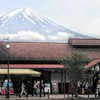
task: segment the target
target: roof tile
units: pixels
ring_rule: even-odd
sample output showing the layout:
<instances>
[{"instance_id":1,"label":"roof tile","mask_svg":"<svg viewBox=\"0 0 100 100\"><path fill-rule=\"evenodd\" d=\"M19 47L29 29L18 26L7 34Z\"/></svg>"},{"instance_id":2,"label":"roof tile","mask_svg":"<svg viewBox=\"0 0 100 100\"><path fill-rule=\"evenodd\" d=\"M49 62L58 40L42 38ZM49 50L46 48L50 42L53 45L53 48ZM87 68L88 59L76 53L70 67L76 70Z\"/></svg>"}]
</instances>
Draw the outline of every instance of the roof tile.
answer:
<instances>
[{"instance_id":1,"label":"roof tile","mask_svg":"<svg viewBox=\"0 0 100 100\"><path fill-rule=\"evenodd\" d=\"M73 45L85 45L96 46L100 46L100 39L88 39L76 38L71 38L69 39L69 43L71 43Z\"/></svg>"}]
</instances>

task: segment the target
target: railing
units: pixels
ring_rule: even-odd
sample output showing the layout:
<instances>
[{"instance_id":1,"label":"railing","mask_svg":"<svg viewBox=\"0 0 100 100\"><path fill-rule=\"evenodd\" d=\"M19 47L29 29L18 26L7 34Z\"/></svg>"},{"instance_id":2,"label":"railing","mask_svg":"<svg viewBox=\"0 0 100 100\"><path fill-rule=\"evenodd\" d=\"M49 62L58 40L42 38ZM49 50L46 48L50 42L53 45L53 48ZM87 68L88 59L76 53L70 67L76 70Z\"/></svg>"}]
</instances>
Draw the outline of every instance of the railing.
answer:
<instances>
[{"instance_id":1,"label":"railing","mask_svg":"<svg viewBox=\"0 0 100 100\"><path fill-rule=\"evenodd\" d=\"M89 99L91 97L88 95L93 94L95 95L93 96L97 97L96 94L94 94L94 93L89 90L91 89L86 89L88 90L84 90L84 94L87 94ZM69 94L73 95L71 96L72 98L74 95L75 94L80 95L78 94L84 95L82 94L82 90L81 88L81 93L76 93L74 90L73 92L69 90L68 91L68 97L69 99Z\"/></svg>"}]
</instances>

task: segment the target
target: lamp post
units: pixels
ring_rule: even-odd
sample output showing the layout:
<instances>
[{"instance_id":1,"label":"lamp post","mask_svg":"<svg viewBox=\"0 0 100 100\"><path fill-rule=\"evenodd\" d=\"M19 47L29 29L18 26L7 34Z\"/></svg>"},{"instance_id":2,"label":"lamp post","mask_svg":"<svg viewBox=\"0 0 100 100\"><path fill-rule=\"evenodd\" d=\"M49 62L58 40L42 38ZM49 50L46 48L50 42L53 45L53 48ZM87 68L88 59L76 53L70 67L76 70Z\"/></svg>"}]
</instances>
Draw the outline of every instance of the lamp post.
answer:
<instances>
[{"instance_id":1,"label":"lamp post","mask_svg":"<svg viewBox=\"0 0 100 100\"><path fill-rule=\"evenodd\" d=\"M6 46L7 50L6 51L3 47L2 49L2 45L1 48L2 50L6 52L8 57L7 64L7 82L8 80L7 85L7 91L6 98L9 98L9 53L8 48L9 50L10 46L9 38L5 39L4 38L1 42L1 44L5 41L6 41Z\"/></svg>"},{"instance_id":2,"label":"lamp post","mask_svg":"<svg viewBox=\"0 0 100 100\"><path fill-rule=\"evenodd\" d=\"M66 70L65 68L64 75L64 97L65 99L66 89Z\"/></svg>"}]
</instances>

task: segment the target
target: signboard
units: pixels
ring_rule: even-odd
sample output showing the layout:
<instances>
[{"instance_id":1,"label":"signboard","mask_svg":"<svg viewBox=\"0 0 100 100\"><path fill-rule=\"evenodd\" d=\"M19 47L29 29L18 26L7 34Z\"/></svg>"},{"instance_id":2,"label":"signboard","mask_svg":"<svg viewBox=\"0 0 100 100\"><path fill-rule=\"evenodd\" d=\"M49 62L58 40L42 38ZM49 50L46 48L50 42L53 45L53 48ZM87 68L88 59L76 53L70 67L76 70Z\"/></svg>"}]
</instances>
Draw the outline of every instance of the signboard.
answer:
<instances>
[{"instance_id":1,"label":"signboard","mask_svg":"<svg viewBox=\"0 0 100 100\"><path fill-rule=\"evenodd\" d=\"M49 94L51 92L50 89L50 83L45 83L45 92L48 92L49 90Z\"/></svg>"},{"instance_id":2,"label":"signboard","mask_svg":"<svg viewBox=\"0 0 100 100\"><path fill-rule=\"evenodd\" d=\"M7 88L8 80L6 78L3 83L3 88L2 86L1 92L2 94L6 94L7 92ZM12 82L9 78L9 94L14 94L14 91Z\"/></svg>"},{"instance_id":3,"label":"signboard","mask_svg":"<svg viewBox=\"0 0 100 100\"><path fill-rule=\"evenodd\" d=\"M56 82L52 82L52 91L54 94L58 94L58 83Z\"/></svg>"}]
</instances>

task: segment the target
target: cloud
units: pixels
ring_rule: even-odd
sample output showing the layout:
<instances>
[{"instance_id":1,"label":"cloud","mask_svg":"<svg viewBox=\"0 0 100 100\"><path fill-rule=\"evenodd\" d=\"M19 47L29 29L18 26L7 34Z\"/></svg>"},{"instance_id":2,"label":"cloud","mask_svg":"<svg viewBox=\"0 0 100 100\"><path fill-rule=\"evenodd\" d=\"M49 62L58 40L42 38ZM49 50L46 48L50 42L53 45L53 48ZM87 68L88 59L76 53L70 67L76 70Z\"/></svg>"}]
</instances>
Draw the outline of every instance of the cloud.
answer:
<instances>
[{"instance_id":1,"label":"cloud","mask_svg":"<svg viewBox=\"0 0 100 100\"><path fill-rule=\"evenodd\" d=\"M5 38L10 37L8 38L12 41L46 41L46 37L42 34L35 32L33 32L29 30L30 31L21 31L17 33L12 34L10 33L6 33L4 34L0 33L0 38L1 40Z\"/></svg>"},{"instance_id":2,"label":"cloud","mask_svg":"<svg viewBox=\"0 0 100 100\"><path fill-rule=\"evenodd\" d=\"M63 32L58 32L58 34L54 36L55 35L49 35L47 36L48 40L57 41L68 41L69 38L72 37L70 38L75 37L74 35L69 33Z\"/></svg>"},{"instance_id":3,"label":"cloud","mask_svg":"<svg viewBox=\"0 0 100 100\"><path fill-rule=\"evenodd\" d=\"M21 31L17 33L12 34L10 33L3 33L5 34L0 33L0 40L2 40L8 38L11 40L9 41L31 41L36 42L34 41L39 42L67 42L70 37L73 38L71 37L76 37L74 35L69 33L63 32L58 32L58 34L56 35L51 35L49 34L48 36L48 33L46 37L45 35L35 32L33 32L29 30L30 31Z\"/></svg>"}]
</instances>

